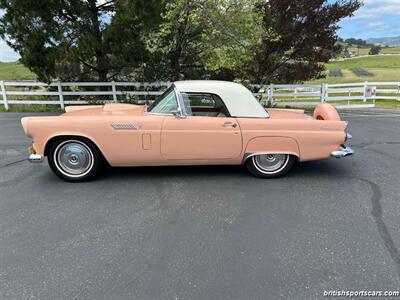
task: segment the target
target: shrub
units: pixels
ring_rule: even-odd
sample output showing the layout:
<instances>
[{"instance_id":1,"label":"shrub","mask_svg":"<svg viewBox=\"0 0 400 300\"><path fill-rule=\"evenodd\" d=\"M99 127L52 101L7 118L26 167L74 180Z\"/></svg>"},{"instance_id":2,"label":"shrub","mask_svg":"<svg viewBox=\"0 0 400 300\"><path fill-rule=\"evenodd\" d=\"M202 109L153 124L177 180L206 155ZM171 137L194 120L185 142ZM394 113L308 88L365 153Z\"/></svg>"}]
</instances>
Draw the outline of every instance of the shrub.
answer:
<instances>
[{"instance_id":1,"label":"shrub","mask_svg":"<svg viewBox=\"0 0 400 300\"><path fill-rule=\"evenodd\" d=\"M369 55L378 55L381 51L381 46L377 45L379 46L375 46L371 47L371 49L369 51Z\"/></svg>"}]
</instances>

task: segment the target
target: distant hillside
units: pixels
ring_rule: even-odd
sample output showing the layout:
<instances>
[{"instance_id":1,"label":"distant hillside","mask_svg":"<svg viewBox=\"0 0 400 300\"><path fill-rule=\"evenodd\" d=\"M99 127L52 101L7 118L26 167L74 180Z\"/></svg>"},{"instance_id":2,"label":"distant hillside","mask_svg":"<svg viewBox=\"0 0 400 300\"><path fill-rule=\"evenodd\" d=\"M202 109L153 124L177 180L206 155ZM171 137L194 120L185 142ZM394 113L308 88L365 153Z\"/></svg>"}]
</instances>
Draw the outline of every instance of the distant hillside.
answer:
<instances>
[{"instance_id":1,"label":"distant hillside","mask_svg":"<svg viewBox=\"0 0 400 300\"><path fill-rule=\"evenodd\" d=\"M377 44L385 46L390 46L395 47L400 46L400 36L396 37L391 37L373 38L367 39L367 42L371 44Z\"/></svg>"},{"instance_id":2,"label":"distant hillside","mask_svg":"<svg viewBox=\"0 0 400 300\"><path fill-rule=\"evenodd\" d=\"M18 62L14 62L6 63L0 62L0 80L9 81L33 80L35 80L36 76L20 63L17 61Z\"/></svg>"},{"instance_id":3,"label":"distant hillside","mask_svg":"<svg viewBox=\"0 0 400 300\"><path fill-rule=\"evenodd\" d=\"M328 77L321 79L312 81L312 83L345 83L369 81L377 82L375 81L400 82L400 55L378 55L376 56L371 56L359 57L350 59L334 61L331 62L326 65ZM361 69L367 75L360 75L355 72L356 69Z\"/></svg>"}]
</instances>

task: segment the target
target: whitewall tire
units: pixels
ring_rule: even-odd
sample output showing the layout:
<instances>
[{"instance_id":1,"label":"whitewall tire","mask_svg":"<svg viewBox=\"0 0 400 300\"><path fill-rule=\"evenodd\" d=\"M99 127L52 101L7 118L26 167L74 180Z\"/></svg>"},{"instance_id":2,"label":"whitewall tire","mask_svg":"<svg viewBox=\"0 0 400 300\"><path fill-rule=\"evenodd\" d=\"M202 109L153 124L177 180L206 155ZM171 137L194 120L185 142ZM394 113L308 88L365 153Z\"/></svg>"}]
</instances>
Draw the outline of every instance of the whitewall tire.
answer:
<instances>
[{"instance_id":1,"label":"whitewall tire","mask_svg":"<svg viewBox=\"0 0 400 300\"><path fill-rule=\"evenodd\" d=\"M296 160L295 156L287 154L264 154L252 155L247 159L245 164L250 173L257 177L268 178L273 178L282 176L288 172L292 167Z\"/></svg>"},{"instance_id":2,"label":"whitewall tire","mask_svg":"<svg viewBox=\"0 0 400 300\"><path fill-rule=\"evenodd\" d=\"M54 141L50 146L48 157L48 161L51 169L56 175L65 180L73 182L76 182L89 180L97 176L104 165L103 158L101 154L94 143L85 138L77 137L69 138L65 136Z\"/></svg>"}]
</instances>

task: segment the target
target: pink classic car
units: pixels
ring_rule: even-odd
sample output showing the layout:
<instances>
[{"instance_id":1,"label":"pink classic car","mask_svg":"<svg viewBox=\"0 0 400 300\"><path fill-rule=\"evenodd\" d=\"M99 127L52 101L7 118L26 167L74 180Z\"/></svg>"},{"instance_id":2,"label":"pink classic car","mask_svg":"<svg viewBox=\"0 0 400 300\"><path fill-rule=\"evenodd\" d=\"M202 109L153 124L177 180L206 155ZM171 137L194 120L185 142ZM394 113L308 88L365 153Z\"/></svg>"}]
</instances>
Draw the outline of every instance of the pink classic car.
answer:
<instances>
[{"instance_id":1,"label":"pink classic car","mask_svg":"<svg viewBox=\"0 0 400 300\"><path fill-rule=\"evenodd\" d=\"M42 162L46 156L51 169L61 178L70 181L83 181L95 177L104 166L160 166L183 165L245 165L252 175L265 178L277 177L287 173L296 162L324 159L331 157L341 158L353 154L353 150L345 145L346 140L351 137L346 131L346 122L342 121L335 108L328 104L321 104L316 107L313 117L306 115L303 110L281 109L265 109L247 88L239 84L219 81L182 81L175 83L161 96L149 106L113 103L102 106L71 106L66 108L66 112L59 116L37 117L25 117L21 121L26 135L33 140L29 158L30 162Z\"/></svg>"}]
</instances>

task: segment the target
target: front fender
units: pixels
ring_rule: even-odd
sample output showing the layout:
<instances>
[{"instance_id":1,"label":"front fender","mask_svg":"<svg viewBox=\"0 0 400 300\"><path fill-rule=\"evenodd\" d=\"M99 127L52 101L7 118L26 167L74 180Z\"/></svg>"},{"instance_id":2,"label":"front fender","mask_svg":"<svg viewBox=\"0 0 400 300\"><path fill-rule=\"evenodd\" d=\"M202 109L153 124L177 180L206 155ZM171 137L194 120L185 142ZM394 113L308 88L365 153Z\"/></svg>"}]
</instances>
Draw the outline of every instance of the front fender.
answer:
<instances>
[{"instance_id":1,"label":"front fender","mask_svg":"<svg viewBox=\"0 0 400 300\"><path fill-rule=\"evenodd\" d=\"M47 156L51 142L59 138L67 137L72 138L76 137L80 138L84 138L89 140L96 145L98 149L102 152L102 149L100 148L98 143L96 139L92 136L81 132L71 131L64 131L56 134L51 135L47 136L43 142L38 149L38 153L43 153L44 156Z\"/></svg>"},{"instance_id":2,"label":"front fender","mask_svg":"<svg viewBox=\"0 0 400 300\"><path fill-rule=\"evenodd\" d=\"M288 154L296 156L298 158L300 158L300 153L298 144L295 139L288 137L277 137L259 137L251 139L248 143L245 150L245 154L243 160L244 161L249 157L253 155L258 153L267 154Z\"/></svg>"}]
</instances>

